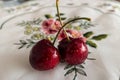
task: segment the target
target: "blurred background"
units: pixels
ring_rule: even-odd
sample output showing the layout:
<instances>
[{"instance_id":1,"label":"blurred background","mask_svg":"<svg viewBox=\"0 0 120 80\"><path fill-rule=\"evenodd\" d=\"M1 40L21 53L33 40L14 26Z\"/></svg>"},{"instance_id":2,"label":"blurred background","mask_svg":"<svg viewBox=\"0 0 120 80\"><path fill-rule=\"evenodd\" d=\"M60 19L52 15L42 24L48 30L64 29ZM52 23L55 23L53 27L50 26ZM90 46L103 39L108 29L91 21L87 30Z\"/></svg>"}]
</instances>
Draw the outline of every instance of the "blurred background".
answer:
<instances>
[{"instance_id":1,"label":"blurred background","mask_svg":"<svg viewBox=\"0 0 120 80\"><path fill-rule=\"evenodd\" d=\"M2 5L7 7L11 7L17 5L24 3L28 1L35 1L33 0L0 0L2 2L0 3L4 3Z\"/></svg>"},{"instance_id":2,"label":"blurred background","mask_svg":"<svg viewBox=\"0 0 120 80\"><path fill-rule=\"evenodd\" d=\"M9 7L10 7L24 3L28 1L36 1L34 0L0 0L0 3L2 3L2 6ZM117 1L120 1L120 0L116 0ZM114 0L112 0L114 1L116 1Z\"/></svg>"}]
</instances>

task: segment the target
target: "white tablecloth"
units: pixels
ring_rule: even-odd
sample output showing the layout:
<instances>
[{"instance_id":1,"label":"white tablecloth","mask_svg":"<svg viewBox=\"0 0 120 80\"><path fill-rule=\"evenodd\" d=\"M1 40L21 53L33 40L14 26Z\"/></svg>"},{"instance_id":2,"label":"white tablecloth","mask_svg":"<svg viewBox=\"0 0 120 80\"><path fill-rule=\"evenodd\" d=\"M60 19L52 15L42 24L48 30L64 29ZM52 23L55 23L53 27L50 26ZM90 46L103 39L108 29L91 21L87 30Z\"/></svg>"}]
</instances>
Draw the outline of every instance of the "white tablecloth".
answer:
<instances>
[{"instance_id":1,"label":"white tablecloth","mask_svg":"<svg viewBox=\"0 0 120 80\"><path fill-rule=\"evenodd\" d=\"M2 27L2 29L0 29L0 80L72 80L73 76L72 74L66 77L64 77L64 72L65 74L64 68L65 64L60 64L55 68L53 70L47 71L37 71L32 68L31 67L29 63L29 57L30 49L32 48L28 48L18 49L18 46L14 45L14 43L16 43L20 40L29 38L29 36L25 35L24 32L24 27L21 27L17 25L16 24L23 21L24 20L30 20L34 18L43 17L44 13L49 13L53 14L57 12L55 12L55 7L46 7L49 6L55 6L55 0L39 0L37 1L32 1L18 6L12 7L2 7L0 10L0 24ZM120 72L120 34L120 3L115 1L93 0L60 0L60 5L65 7L61 7L61 12L68 14L67 18L68 17L78 16L89 17L93 20L91 21L96 24L96 27L95 27L88 29L88 31L92 30L97 34L101 33L105 33L108 34L108 38L99 42L95 42L99 45L97 49L89 49L94 53L89 56L96 58L96 60L94 61L86 61L85 70L88 76L86 77L82 76L78 76L76 80L119 80Z\"/></svg>"}]
</instances>

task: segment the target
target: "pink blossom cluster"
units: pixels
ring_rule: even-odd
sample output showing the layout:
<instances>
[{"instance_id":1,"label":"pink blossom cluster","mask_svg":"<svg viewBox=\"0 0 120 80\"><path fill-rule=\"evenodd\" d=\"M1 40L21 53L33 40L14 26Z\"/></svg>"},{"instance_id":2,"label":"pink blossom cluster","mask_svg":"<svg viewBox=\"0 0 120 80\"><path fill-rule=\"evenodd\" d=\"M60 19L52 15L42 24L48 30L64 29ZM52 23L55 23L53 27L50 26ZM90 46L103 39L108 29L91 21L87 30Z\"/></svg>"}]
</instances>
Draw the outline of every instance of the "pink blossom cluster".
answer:
<instances>
[{"instance_id":1,"label":"pink blossom cluster","mask_svg":"<svg viewBox=\"0 0 120 80\"><path fill-rule=\"evenodd\" d=\"M44 21L43 21L42 25L42 29L46 35L53 34L57 33L62 26L61 25L59 21L52 19L48 19ZM62 39L67 37L67 35L74 38L83 38L83 39L86 43L86 38L84 38L81 32L77 30L69 29L65 30L62 30L59 35L58 38L58 40L62 40Z\"/></svg>"}]
</instances>

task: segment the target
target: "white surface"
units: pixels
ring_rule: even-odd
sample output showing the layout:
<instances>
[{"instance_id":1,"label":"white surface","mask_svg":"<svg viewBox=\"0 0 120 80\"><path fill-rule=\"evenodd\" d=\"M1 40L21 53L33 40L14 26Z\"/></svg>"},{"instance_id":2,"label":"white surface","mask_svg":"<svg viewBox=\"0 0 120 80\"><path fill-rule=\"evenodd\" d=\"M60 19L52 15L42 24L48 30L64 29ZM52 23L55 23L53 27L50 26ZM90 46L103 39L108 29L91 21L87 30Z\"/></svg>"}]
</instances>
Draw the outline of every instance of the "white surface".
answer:
<instances>
[{"instance_id":1,"label":"white surface","mask_svg":"<svg viewBox=\"0 0 120 80\"><path fill-rule=\"evenodd\" d=\"M108 38L102 41L98 42L95 43L97 43L99 47L95 50L93 48L93 53L91 56L96 58L98 60L94 61L86 61L86 69L85 69L88 76L87 77L79 76L78 76L77 80L119 80L120 72L120 45L119 40L120 42L120 35L119 37L120 31L120 18L117 14L120 12L109 12L106 10L102 10L106 12L104 12L102 13L94 9L93 2L96 6L96 4L100 4L99 1L99 0L61 0L61 4L63 5L68 2L72 3L72 2L77 4L75 5L77 5L82 2L87 2L87 1L91 2L88 4L92 5L92 8L87 6L81 6L73 8L64 8L62 7L61 11L66 12L64 13L68 14L68 17L73 17L74 15L78 15L86 17L90 17L95 24L96 22L97 26L96 27L89 29L92 30L97 34L102 33L106 33L109 35ZM31 67L29 64L29 57L30 47L29 49L23 48L25 49L17 50L18 46L17 46L13 44L17 42L21 39L26 39L26 37L24 35L23 28L15 25L17 24L15 23L22 21L22 20L26 20L40 16L41 16L45 13L49 12L50 13L55 13L55 9L52 7L53 8L48 7L50 8L43 8L38 11L28 14L17 17L5 24L2 30L0 30L0 80L71 80L73 79L73 75L69 75L68 77L64 77L64 75L65 71L63 70L65 65L63 64L59 64L55 69L48 71L37 71L31 68ZM2 16L2 18L0 20L0 24L2 24L2 22L8 18L17 14L19 13L15 13L10 15ZM54 2L55 1L48 0L49 4L51 3L52 5ZM104 3L104 1L100 1L102 3ZM119 3L114 3L113 1L113 4L117 4ZM0 13L1 16L3 14L1 13Z\"/></svg>"}]
</instances>

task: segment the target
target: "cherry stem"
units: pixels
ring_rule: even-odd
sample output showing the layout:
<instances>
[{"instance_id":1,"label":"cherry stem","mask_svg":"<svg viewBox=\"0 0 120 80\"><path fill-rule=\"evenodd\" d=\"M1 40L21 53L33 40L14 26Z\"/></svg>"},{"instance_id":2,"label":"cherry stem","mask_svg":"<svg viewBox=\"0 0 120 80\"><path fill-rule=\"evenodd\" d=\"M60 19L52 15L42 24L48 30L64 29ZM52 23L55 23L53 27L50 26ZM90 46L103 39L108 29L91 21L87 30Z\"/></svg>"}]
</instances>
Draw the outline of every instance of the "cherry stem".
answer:
<instances>
[{"instance_id":1,"label":"cherry stem","mask_svg":"<svg viewBox=\"0 0 120 80\"><path fill-rule=\"evenodd\" d=\"M86 17L81 17L79 18L75 18L68 21L61 27L56 35L55 40L54 38L53 45L54 45L60 32L62 29L70 23L75 21L82 20L86 20L91 21L91 19Z\"/></svg>"},{"instance_id":2,"label":"cherry stem","mask_svg":"<svg viewBox=\"0 0 120 80\"><path fill-rule=\"evenodd\" d=\"M60 14L59 5L59 0L56 0L56 5L58 17L61 25L62 27L63 25ZM67 38L69 41L69 36L68 38L67 33L65 29L62 30L64 31Z\"/></svg>"},{"instance_id":3,"label":"cherry stem","mask_svg":"<svg viewBox=\"0 0 120 80\"><path fill-rule=\"evenodd\" d=\"M59 0L56 0L56 5L58 17L60 22L61 26L63 25L62 22L60 15L59 6L58 4Z\"/></svg>"}]
</instances>

